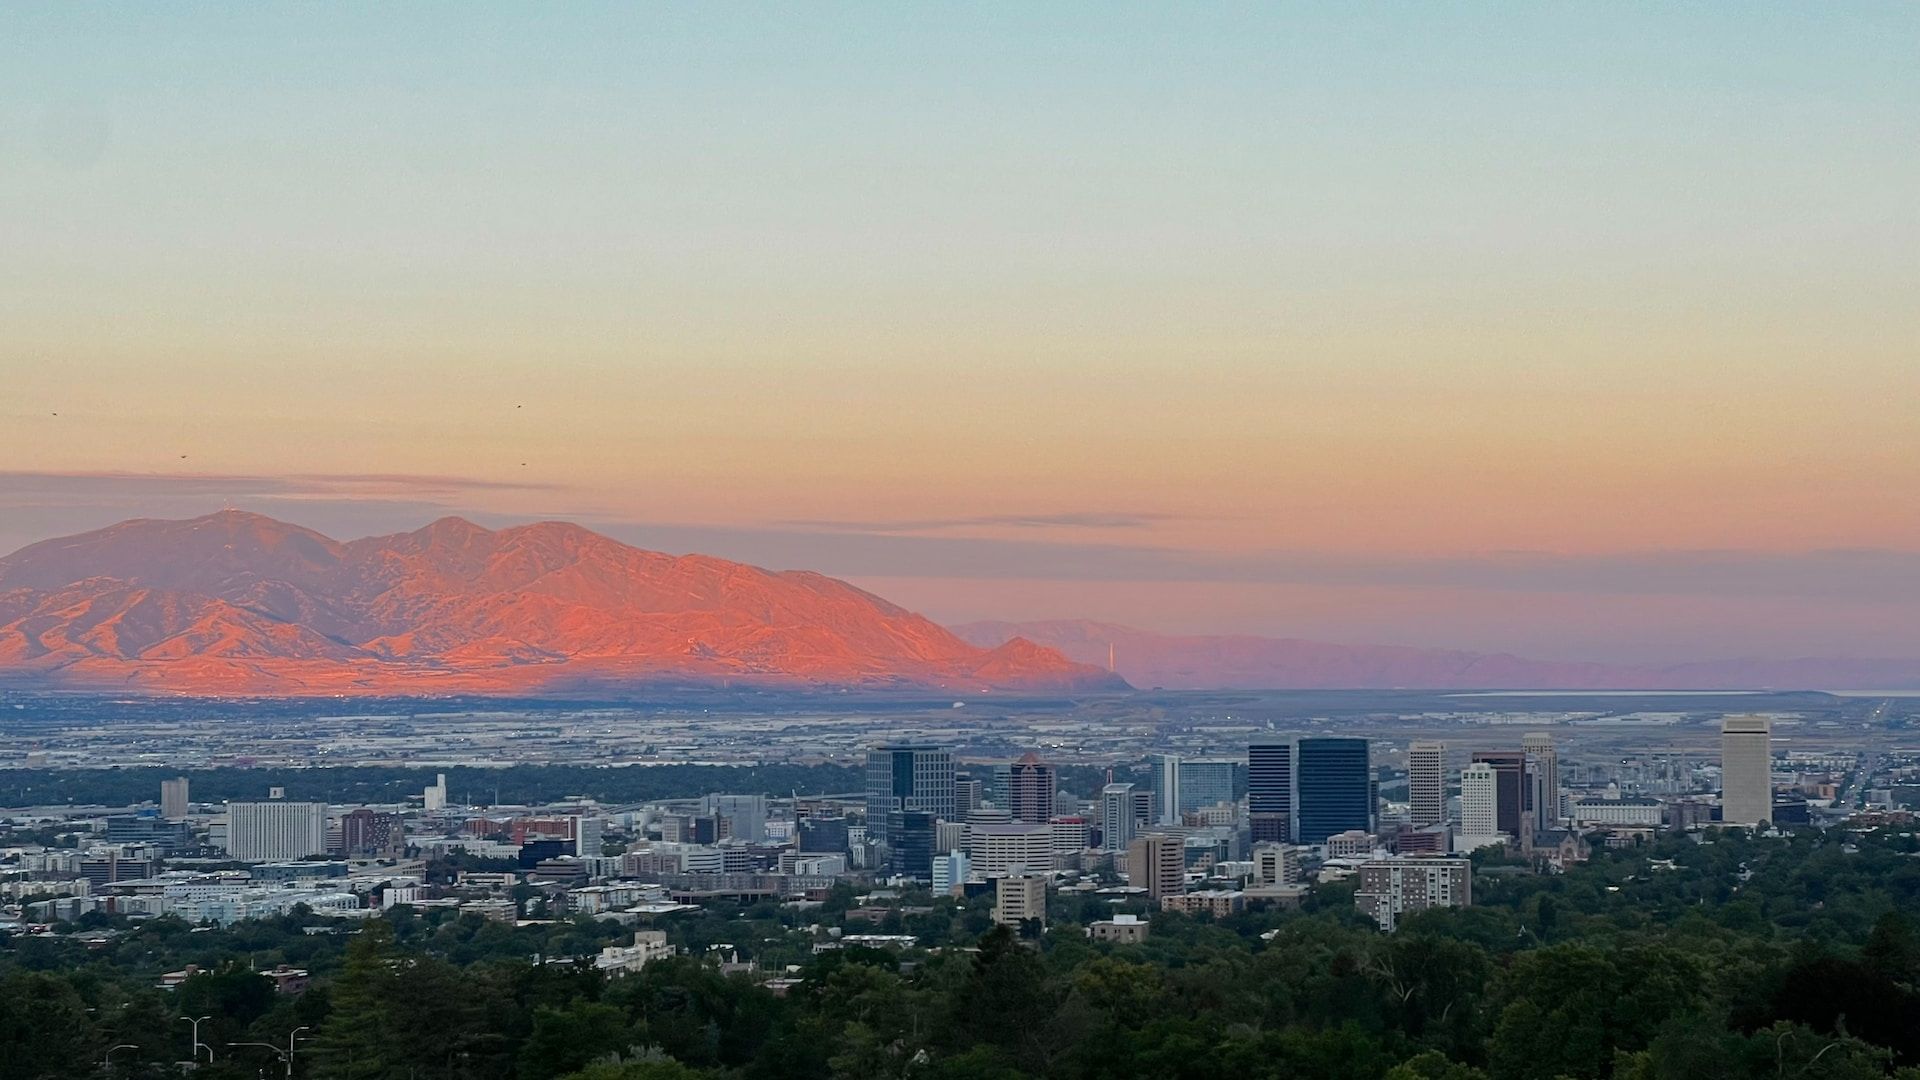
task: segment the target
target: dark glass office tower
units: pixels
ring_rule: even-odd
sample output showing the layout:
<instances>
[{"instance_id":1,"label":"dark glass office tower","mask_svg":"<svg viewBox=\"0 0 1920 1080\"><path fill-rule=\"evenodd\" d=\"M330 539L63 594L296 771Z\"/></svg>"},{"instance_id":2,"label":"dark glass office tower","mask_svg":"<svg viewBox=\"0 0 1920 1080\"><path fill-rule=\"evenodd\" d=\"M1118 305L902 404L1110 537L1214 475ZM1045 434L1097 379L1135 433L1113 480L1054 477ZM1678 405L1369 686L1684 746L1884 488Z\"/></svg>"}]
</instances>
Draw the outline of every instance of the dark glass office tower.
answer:
<instances>
[{"instance_id":1,"label":"dark glass office tower","mask_svg":"<svg viewBox=\"0 0 1920 1080\"><path fill-rule=\"evenodd\" d=\"M1323 844L1329 836L1350 830L1373 831L1373 790L1368 741L1362 738L1320 737L1299 739L1295 746L1295 837L1301 844Z\"/></svg>"},{"instance_id":2,"label":"dark glass office tower","mask_svg":"<svg viewBox=\"0 0 1920 1080\"><path fill-rule=\"evenodd\" d=\"M1248 808L1252 842L1287 841L1292 838L1291 823L1293 783L1293 745L1286 743L1250 745L1248 752Z\"/></svg>"},{"instance_id":3,"label":"dark glass office tower","mask_svg":"<svg viewBox=\"0 0 1920 1080\"><path fill-rule=\"evenodd\" d=\"M931 880L935 831L935 815L927 811L897 810L888 813L888 869L893 874L923 880Z\"/></svg>"},{"instance_id":4,"label":"dark glass office tower","mask_svg":"<svg viewBox=\"0 0 1920 1080\"><path fill-rule=\"evenodd\" d=\"M798 851L808 853L846 853L849 849L848 823L846 817L821 815L808 817L798 822Z\"/></svg>"},{"instance_id":5,"label":"dark glass office tower","mask_svg":"<svg viewBox=\"0 0 1920 1080\"><path fill-rule=\"evenodd\" d=\"M870 838L886 843L890 826L889 813L898 810L926 811L943 820L955 820L955 769L950 749L928 745L886 745L869 750L867 757L867 829Z\"/></svg>"}]
</instances>

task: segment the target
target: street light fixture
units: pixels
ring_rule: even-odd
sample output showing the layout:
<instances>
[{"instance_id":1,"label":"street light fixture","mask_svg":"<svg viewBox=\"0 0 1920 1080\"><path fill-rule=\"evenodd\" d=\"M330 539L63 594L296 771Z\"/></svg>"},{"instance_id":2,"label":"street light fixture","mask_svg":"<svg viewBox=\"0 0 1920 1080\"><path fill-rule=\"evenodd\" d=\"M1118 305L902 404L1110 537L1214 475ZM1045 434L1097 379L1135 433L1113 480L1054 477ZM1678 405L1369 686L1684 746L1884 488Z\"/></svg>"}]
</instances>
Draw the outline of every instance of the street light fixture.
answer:
<instances>
[{"instance_id":1,"label":"street light fixture","mask_svg":"<svg viewBox=\"0 0 1920 1080\"><path fill-rule=\"evenodd\" d=\"M111 1076L112 1070L111 1056L115 1052L122 1049L138 1049L138 1044L117 1044L108 1048L103 1055L101 1066L103 1071Z\"/></svg>"},{"instance_id":2,"label":"street light fixture","mask_svg":"<svg viewBox=\"0 0 1920 1080\"><path fill-rule=\"evenodd\" d=\"M180 1022L189 1022L192 1026L192 1043L190 1054L194 1061L199 1061L199 1052L203 1047L207 1052L209 1065L213 1060L213 1049L210 1045L202 1043L199 1039L198 1030L200 1024L211 1019L210 1015L194 1018L184 1016L177 1018Z\"/></svg>"},{"instance_id":3,"label":"street light fixture","mask_svg":"<svg viewBox=\"0 0 1920 1080\"><path fill-rule=\"evenodd\" d=\"M290 1079L293 1075L296 1040L300 1033L311 1030L307 1025L295 1029L289 1034L287 1045L284 1049L277 1044L265 1042L228 1042L227 1046L250 1046L267 1048L273 1051L285 1065L285 1075Z\"/></svg>"}]
</instances>

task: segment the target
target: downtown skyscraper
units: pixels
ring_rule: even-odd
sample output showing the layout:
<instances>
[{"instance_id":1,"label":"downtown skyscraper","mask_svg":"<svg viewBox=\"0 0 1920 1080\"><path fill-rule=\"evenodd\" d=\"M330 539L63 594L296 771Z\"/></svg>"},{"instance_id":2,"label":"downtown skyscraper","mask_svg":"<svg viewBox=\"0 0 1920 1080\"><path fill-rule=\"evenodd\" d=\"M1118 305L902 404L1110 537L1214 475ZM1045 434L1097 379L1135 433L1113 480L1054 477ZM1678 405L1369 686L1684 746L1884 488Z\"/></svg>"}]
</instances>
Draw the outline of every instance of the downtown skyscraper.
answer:
<instances>
[{"instance_id":1,"label":"downtown skyscraper","mask_svg":"<svg viewBox=\"0 0 1920 1080\"><path fill-rule=\"evenodd\" d=\"M1419 828L1445 823L1447 816L1446 747L1442 741L1414 741L1408 748L1409 808L1410 825Z\"/></svg>"},{"instance_id":2,"label":"downtown skyscraper","mask_svg":"<svg viewBox=\"0 0 1920 1080\"><path fill-rule=\"evenodd\" d=\"M1721 821L1726 824L1764 825L1772 822L1771 751L1770 743L1771 721L1763 716L1726 717L1722 724L1721 747L1722 791L1721 800Z\"/></svg>"},{"instance_id":3,"label":"downtown skyscraper","mask_svg":"<svg viewBox=\"0 0 1920 1080\"><path fill-rule=\"evenodd\" d=\"M1252 744L1248 749L1248 808L1252 842L1282 842L1292 839L1293 787L1293 744L1284 743Z\"/></svg>"},{"instance_id":4,"label":"downtown skyscraper","mask_svg":"<svg viewBox=\"0 0 1920 1080\"><path fill-rule=\"evenodd\" d=\"M868 751L866 777L867 828L869 837L885 842L892 825L889 815L897 811L925 811L942 820L953 820L955 800L954 763L949 748L923 744L896 744L876 747Z\"/></svg>"},{"instance_id":5,"label":"downtown skyscraper","mask_svg":"<svg viewBox=\"0 0 1920 1080\"><path fill-rule=\"evenodd\" d=\"M1053 765L1043 762L1036 754L1028 752L1010 767L1007 782L1007 806L1014 821L1032 824L1045 824L1054 816L1056 792L1056 771Z\"/></svg>"},{"instance_id":6,"label":"downtown skyscraper","mask_svg":"<svg viewBox=\"0 0 1920 1080\"><path fill-rule=\"evenodd\" d=\"M1524 849L1530 846L1533 829L1532 789L1528 774L1526 753L1522 751L1477 751L1472 754L1472 762L1488 764L1495 776L1496 798L1496 829Z\"/></svg>"},{"instance_id":7,"label":"downtown skyscraper","mask_svg":"<svg viewBox=\"0 0 1920 1080\"><path fill-rule=\"evenodd\" d=\"M1294 832L1299 844L1322 845L1330 835L1353 830L1372 832L1374 828L1374 791L1368 739L1349 737L1307 737L1295 743Z\"/></svg>"}]
</instances>

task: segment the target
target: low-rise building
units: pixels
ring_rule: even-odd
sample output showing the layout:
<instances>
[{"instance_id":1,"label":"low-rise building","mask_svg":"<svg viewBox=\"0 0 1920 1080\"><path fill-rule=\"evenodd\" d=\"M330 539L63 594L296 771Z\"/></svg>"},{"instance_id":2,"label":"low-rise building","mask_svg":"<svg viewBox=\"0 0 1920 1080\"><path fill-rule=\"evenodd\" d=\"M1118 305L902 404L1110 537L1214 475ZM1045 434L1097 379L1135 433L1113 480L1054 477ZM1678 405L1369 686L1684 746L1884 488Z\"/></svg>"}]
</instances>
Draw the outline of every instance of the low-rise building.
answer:
<instances>
[{"instance_id":1,"label":"low-rise building","mask_svg":"<svg viewBox=\"0 0 1920 1080\"><path fill-rule=\"evenodd\" d=\"M1372 854L1379 845L1378 839L1372 833L1356 829L1334 834L1328 837L1326 843L1328 858L1343 858L1364 857Z\"/></svg>"},{"instance_id":2,"label":"low-rise building","mask_svg":"<svg viewBox=\"0 0 1920 1080\"><path fill-rule=\"evenodd\" d=\"M1148 933L1149 923L1132 914L1116 914L1112 919L1093 922L1087 928L1086 933L1092 940L1121 945L1137 944L1145 939Z\"/></svg>"},{"instance_id":3,"label":"low-rise building","mask_svg":"<svg viewBox=\"0 0 1920 1080\"><path fill-rule=\"evenodd\" d=\"M1246 906L1246 894L1238 890L1209 890L1170 895L1161 899L1162 910L1182 912L1188 914L1209 914L1219 919L1243 912Z\"/></svg>"},{"instance_id":4,"label":"low-rise building","mask_svg":"<svg viewBox=\"0 0 1920 1080\"><path fill-rule=\"evenodd\" d=\"M1627 796L1618 798L1605 798L1587 797L1574 800L1570 809L1571 819L1575 825L1614 825L1659 827L1663 822L1666 809L1661 801L1653 798Z\"/></svg>"},{"instance_id":5,"label":"low-rise building","mask_svg":"<svg viewBox=\"0 0 1920 1080\"><path fill-rule=\"evenodd\" d=\"M674 955L676 950L668 943L665 931L643 930L635 932L632 945L604 947L594 962L595 968L609 975L624 975L639 970L648 963Z\"/></svg>"}]
</instances>

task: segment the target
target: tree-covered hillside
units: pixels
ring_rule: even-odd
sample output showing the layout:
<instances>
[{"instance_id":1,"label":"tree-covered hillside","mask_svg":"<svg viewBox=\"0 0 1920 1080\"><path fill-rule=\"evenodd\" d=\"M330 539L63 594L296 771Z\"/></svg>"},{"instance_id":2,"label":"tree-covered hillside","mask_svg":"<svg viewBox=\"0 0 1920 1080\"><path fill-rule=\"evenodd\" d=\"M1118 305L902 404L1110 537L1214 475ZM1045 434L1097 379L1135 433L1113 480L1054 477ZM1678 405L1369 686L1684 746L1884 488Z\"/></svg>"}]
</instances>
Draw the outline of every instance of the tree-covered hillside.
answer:
<instances>
[{"instance_id":1,"label":"tree-covered hillside","mask_svg":"<svg viewBox=\"0 0 1920 1080\"><path fill-rule=\"evenodd\" d=\"M347 1080L474 1078L962 1080L1056 1078L1391 1080L1866 1078L1920 1078L1920 847L1911 834L1672 837L1549 877L1490 862L1478 867L1474 908L1412 916L1390 937L1353 914L1349 889L1324 888L1299 912L1263 912L1217 922L1158 914L1143 945L1092 945L1079 924L1110 909L1103 900L1055 897L1050 930L1027 938L991 927L984 904L907 899L935 910L855 920L850 889L807 911L770 903L677 916L662 924L689 954L613 980L571 961L625 937L625 928L587 920L523 926L400 910L357 933L306 933L324 921L298 917L208 931L167 919L119 927L96 943L75 932L9 940L0 951L0 1080L83 1075L116 1043L115 1076L162 1076L187 1055L187 1017L212 1016L200 1029L218 1057L203 1080L282 1073L277 1051L226 1043L285 1043L297 1028L296 1075ZM813 953L829 927L916 934L924 947L897 954L859 947ZM282 997L249 969L282 962L311 969L315 985L302 997ZM193 962L206 970L173 991L155 989L156 975ZM723 974L709 956L758 962L757 974ZM780 993L762 981L791 967L797 981Z\"/></svg>"}]
</instances>

